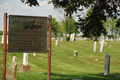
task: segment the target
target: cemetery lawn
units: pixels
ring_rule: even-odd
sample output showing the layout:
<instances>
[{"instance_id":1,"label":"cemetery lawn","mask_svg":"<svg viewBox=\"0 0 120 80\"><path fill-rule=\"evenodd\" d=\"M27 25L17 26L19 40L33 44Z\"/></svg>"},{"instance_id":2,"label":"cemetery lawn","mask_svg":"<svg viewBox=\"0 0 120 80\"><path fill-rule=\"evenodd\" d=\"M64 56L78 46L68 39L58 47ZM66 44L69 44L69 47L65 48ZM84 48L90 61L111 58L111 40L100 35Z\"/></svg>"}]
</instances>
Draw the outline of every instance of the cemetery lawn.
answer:
<instances>
[{"instance_id":1,"label":"cemetery lawn","mask_svg":"<svg viewBox=\"0 0 120 80\"><path fill-rule=\"evenodd\" d=\"M74 79L93 80L120 80L120 79L115 78L116 75L120 75L120 42L115 41L113 42L107 42L107 45L104 46L103 53L99 53L100 49L100 45L98 41L97 44L97 52L93 52L93 41L89 40L77 40L74 42L70 42L63 40L63 42L58 42L59 46L55 46L55 41L52 41L52 45L51 64L51 80L70 80ZM16 56L17 58L17 73L16 80L47 80L47 66L48 54L46 53L37 53L35 58L34 56L33 58L33 54L31 53L30 52L28 62L31 67L31 71L30 72L20 73L19 70L20 64L24 63L23 62L23 54L21 53L7 53L7 68L10 66L13 56ZM110 63L110 75L108 76L104 76L104 62L105 54L110 54L111 58ZM0 47L0 80L2 79L2 72L3 54L3 47ZM78 55L76 56L74 56L74 50L76 50L78 51ZM98 61L92 61L96 59L98 59ZM107 48L110 46L112 46L111 48Z\"/></svg>"}]
</instances>

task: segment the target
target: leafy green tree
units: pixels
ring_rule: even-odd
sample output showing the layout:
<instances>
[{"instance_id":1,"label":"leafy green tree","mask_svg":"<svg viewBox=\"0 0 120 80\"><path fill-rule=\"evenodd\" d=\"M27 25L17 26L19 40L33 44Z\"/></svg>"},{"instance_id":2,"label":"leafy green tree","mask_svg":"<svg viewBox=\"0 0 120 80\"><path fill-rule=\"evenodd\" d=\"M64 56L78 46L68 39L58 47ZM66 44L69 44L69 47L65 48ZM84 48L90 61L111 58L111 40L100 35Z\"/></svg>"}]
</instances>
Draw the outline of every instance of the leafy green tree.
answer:
<instances>
[{"instance_id":1,"label":"leafy green tree","mask_svg":"<svg viewBox=\"0 0 120 80\"><path fill-rule=\"evenodd\" d=\"M65 30L66 34L72 34L73 33L78 34L79 33L78 26L77 28L75 23L77 22L73 19L75 18L72 18L68 17L67 20L67 27L66 25L66 21L63 20L62 23L64 27L65 25Z\"/></svg>"},{"instance_id":2,"label":"leafy green tree","mask_svg":"<svg viewBox=\"0 0 120 80\"><path fill-rule=\"evenodd\" d=\"M63 33L64 35L65 29L64 24L62 24L62 21L58 23L58 27L59 31L58 32L60 35L60 37L63 37Z\"/></svg>"},{"instance_id":3,"label":"leafy green tree","mask_svg":"<svg viewBox=\"0 0 120 80\"><path fill-rule=\"evenodd\" d=\"M117 23L118 18L114 19L113 17L109 18L108 18L106 22L102 22L105 24L103 24L107 31L111 31L111 35L113 38L113 33L116 33L117 35L118 30L116 26L116 21Z\"/></svg>"},{"instance_id":4,"label":"leafy green tree","mask_svg":"<svg viewBox=\"0 0 120 80\"><path fill-rule=\"evenodd\" d=\"M102 33L105 34L106 32L106 31L102 24L104 23L102 21L106 20L106 18L103 12L99 11L98 7L96 7L92 10L94 11L90 11L89 14L87 14L86 18L82 19L84 18L79 17L79 20L78 25L80 28L83 34L83 37L91 37L95 36L95 40L97 40L97 37L101 35Z\"/></svg>"},{"instance_id":5,"label":"leafy green tree","mask_svg":"<svg viewBox=\"0 0 120 80\"><path fill-rule=\"evenodd\" d=\"M3 35L3 31L0 31L0 35Z\"/></svg>"},{"instance_id":6,"label":"leafy green tree","mask_svg":"<svg viewBox=\"0 0 120 80\"><path fill-rule=\"evenodd\" d=\"M58 33L59 29L58 31L59 27L58 29L58 23L55 18L52 18L52 32L57 39Z\"/></svg>"}]
</instances>

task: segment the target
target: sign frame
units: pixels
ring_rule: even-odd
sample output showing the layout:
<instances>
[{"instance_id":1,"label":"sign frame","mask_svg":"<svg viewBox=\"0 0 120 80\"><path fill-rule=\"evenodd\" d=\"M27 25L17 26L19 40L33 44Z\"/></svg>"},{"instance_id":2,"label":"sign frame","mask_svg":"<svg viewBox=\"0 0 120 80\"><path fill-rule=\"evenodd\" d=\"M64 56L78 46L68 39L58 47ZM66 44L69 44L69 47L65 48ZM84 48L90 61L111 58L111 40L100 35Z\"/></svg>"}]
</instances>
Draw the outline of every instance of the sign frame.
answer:
<instances>
[{"instance_id":1,"label":"sign frame","mask_svg":"<svg viewBox=\"0 0 120 80\"><path fill-rule=\"evenodd\" d=\"M9 36L8 41L9 45L8 46L8 52L19 53L25 53L23 52L30 53L47 53L47 17L35 16L30 16L14 15L9 15ZM26 23L24 27L23 22L24 22L25 24L25 20L27 24ZM37 20L37 26L35 25L36 23ZM44 40L41 39L44 38ZM33 21L30 20L35 20ZM41 24L40 22L41 20ZM22 24L22 28L21 26ZM43 20L45 21L42 21ZM42 23L43 22L45 23ZM43 29L45 30L42 30ZM41 42L42 41L44 42ZM38 45L39 44L41 45Z\"/></svg>"},{"instance_id":2,"label":"sign frame","mask_svg":"<svg viewBox=\"0 0 120 80\"><path fill-rule=\"evenodd\" d=\"M6 62L7 58L6 60L7 54L7 50L8 52L7 47L7 18L10 18L8 17L7 17L7 13L4 13L4 38L3 51L3 69L2 76L2 80L6 80ZM48 18L49 22L49 35L48 48L47 53L48 51L48 63L47 76L47 80L50 80L51 70L51 33L52 21L52 17L50 14ZM8 43L8 45L9 45L9 44Z\"/></svg>"}]
</instances>

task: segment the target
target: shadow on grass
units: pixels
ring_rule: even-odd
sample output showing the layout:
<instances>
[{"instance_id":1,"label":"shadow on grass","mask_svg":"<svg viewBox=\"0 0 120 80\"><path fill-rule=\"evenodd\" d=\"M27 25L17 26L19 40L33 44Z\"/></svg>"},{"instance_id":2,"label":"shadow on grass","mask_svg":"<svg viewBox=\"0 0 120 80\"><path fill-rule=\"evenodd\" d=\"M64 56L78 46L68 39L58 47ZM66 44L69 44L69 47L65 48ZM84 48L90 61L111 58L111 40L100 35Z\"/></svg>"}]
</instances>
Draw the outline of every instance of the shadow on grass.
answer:
<instances>
[{"instance_id":1,"label":"shadow on grass","mask_svg":"<svg viewBox=\"0 0 120 80\"><path fill-rule=\"evenodd\" d=\"M104 76L103 73L95 74L82 74L82 73L78 75L74 75L62 74L55 73L51 73L51 80L68 80L77 79L90 80L120 80L120 77L119 79L114 77L117 75L120 75L120 74L116 73L115 74L111 74L108 76ZM46 74L45 72L44 74Z\"/></svg>"}]
</instances>

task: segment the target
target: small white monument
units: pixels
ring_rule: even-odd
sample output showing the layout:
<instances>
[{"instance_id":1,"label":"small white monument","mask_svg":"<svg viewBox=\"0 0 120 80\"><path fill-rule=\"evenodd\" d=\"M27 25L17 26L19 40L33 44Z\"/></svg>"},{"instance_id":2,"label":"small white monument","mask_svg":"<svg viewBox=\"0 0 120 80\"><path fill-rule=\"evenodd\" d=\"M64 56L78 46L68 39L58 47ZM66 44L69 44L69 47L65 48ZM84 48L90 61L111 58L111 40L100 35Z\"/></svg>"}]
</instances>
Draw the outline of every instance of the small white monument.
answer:
<instances>
[{"instance_id":1,"label":"small white monument","mask_svg":"<svg viewBox=\"0 0 120 80\"><path fill-rule=\"evenodd\" d=\"M1 44L5 43L4 42L4 35L2 35L2 39ZM8 43L8 34L7 36L7 45Z\"/></svg>"},{"instance_id":2,"label":"small white monument","mask_svg":"<svg viewBox=\"0 0 120 80\"><path fill-rule=\"evenodd\" d=\"M77 51L75 49L74 54L74 56L77 56Z\"/></svg>"},{"instance_id":3,"label":"small white monument","mask_svg":"<svg viewBox=\"0 0 120 80\"><path fill-rule=\"evenodd\" d=\"M98 43L102 44L100 46L100 52L102 53L103 52L104 40L104 36L101 36L100 38L100 42Z\"/></svg>"},{"instance_id":4,"label":"small white monument","mask_svg":"<svg viewBox=\"0 0 120 80\"><path fill-rule=\"evenodd\" d=\"M92 51L96 52L96 40L94 43L94 50Z\"/></svg>"},{"instance_id":5,"label":"small white monument","mask_svg":"<svg viewBox=\"0 0 120 80\"><path fill-rule=\"evenodd\" d=\"M58 40L56 40L55 43L56 46L58 46Z\"/></svg>"},{"instance_id":6,"label":"small white monument","mask_svg":"<svg viewBox=\"0 0 120 80\"><path fill-rule=\"evenodd\" d=\"M33 53L33 56L36 56L36 53Z\"/></svg>"},{"instance_id":7,"label":"small white monument","mask_svg":"<svg viewBox=\"0 0 120 80\"><path fill-rule=\"evenodd\" d=\"M23 65L28 65L28 53L23 53Z\"/></svg>"},{"instance_id":8,"label":"small white monument","mask_svg":"<svg viewBox=\"0 0 120 80\"><path fill-rule=\"evenodd\" d=\"M109 41L108 36L106 36L106 41Z\"/></svg>"},{"instance_id":9,"label":"small white monument","mask_svg":"<svg viewBox=\"0 0 120 80\"><path fill-rule=\"evenodd\" d=\"M100 50L101 54L103 51L104 41L101 41Z\"/></svg>"},{"instance_id":10,"label":"small white monument","mask_svg":"<svg viewBox=\"0 0 120 80\"><path fill-rule=\"evenodd\" d=\"M70 35L70 41L74 41L74 39L75 33L74 33Z\"/></svg>"},{"instance_id":11,"label":"small white monument","mask_svg":"<svg viewBox=\"0 0 120 80\"><path fill-rule=\"evenodd\" d=\"M28 65L28 53L23 53L23 64L20 64L20 67L19 72L26 72L31 71L31 67L32 66Z\"/></svg>"},{"instance_id":12,"label":"small white monument","mask_svg":"<svg viewBox=\"0 0 120 80\"><path fill-rule=\"evenodd\" d=\"M70 34L67 34L67 38L69 35Z\"/></svg>"},{"instance_id":13,"label":"small white monument","mask_svg":"<svg viewBox=\"0 0 120 80\"><path fill-rule=\"evenodd\" d=\"M111 41L113 41L113 38L111 36Z\"/></svg>"}]
</instances>

